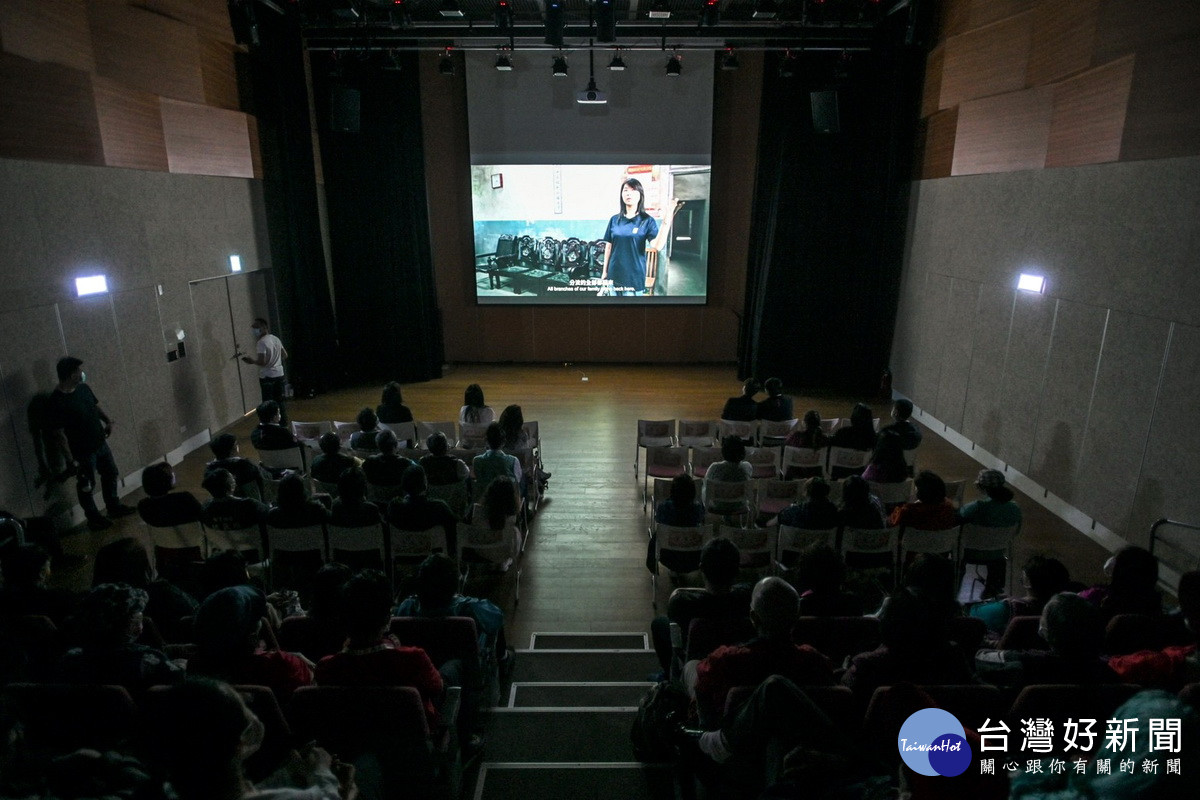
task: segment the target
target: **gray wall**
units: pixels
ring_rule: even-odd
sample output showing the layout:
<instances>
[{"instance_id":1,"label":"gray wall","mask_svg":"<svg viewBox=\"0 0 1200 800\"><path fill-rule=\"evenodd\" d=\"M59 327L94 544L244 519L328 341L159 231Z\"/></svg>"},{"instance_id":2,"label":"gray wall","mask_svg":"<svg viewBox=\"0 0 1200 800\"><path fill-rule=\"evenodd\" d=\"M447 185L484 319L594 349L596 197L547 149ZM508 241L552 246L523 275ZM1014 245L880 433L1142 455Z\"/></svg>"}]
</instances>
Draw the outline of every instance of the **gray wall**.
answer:
<instances>
[{"instance_id":1,"label":"gray wall","mask_svg":"<svg viewBox=\"0 0 1200 800\"><path fill-rule=\"evenodd\" d=\"M232 361L234 331L230 327L230 305L242 350L250 349L249 312L270 313L270 256L264 233L261 183L251 180L9 160L0 161L0 329L0 506L22 514L57 512L75 503L72 491L59 491L48 496L33 486L37 465L26 423L26 408L33 393L53 388L55 361L67 352L84 360L87 377L108 413L118 421L111 443L123 476L170 455L174 459L238 417L259 400L255 369ZM76 299L73 278L99 272L109 275L109 295ZM186 358L168 363L166 352L175 346L177 329L185 330ZM226 280L229 254L240 254L246 274ZM244 401L239 370L246 387Z\"/></svg>"},{"instance_id":2,"label":"gray wall","mask_svg":"<svg viewBox=\"0 0 1200 800\"><path fill-rule=\"evenodd\" d=\"M1200 524L1200 494L1194 486L1200 471L1200 192L1200 157L926 180L914 183L910 236L893 352L896 389L936 418L1129 541L1145 545L1151 523L1162 516ZM1048 278L1044 296L1014 291L1020 271L1039 272Z\"/></svg>"}]
</instances>

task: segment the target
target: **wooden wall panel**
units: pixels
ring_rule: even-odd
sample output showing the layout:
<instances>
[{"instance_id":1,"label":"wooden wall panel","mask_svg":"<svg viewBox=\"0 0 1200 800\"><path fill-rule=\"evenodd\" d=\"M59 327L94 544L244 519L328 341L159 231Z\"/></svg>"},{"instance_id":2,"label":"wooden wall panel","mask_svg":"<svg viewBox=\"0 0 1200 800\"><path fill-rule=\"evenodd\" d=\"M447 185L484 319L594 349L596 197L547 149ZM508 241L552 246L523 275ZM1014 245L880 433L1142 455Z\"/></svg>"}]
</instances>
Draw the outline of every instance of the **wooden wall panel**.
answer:
<instances>
[{"instance_id":1,"label":"wooden wall panel","mask_svg":"<svg viewBox=\"0 0 1200 800\"><path fill-rule=\"evenodd\" d=\"M83 0L4 0L0 5L0 39L6 52L35 61L55 63L89 72L95 69L87 11Z\"/></svg>"},{"instance_id":2,"label":"wooden wall panel","mask_svg":"<svg viewBox=\"0 0 1200 800\"><path fill-rule=\"evenodd\" d=\"M970 26L972 0L945 0L941 5L941 13L939 39L945 39L966 32Z\"/></svg>"},{"instance_id":3,"label":"wooden wall panel","mask_svg":"<svg viewBox=\"0 0 1200 800\"><path fill-rule=\"evenodd\" d=\"M967 100L995 95L1023 88L1031 44L1033 12L1029 11L979 29L948 39L945 44L944 60L939 107L944 110Z\"/></svg>"},{"instance_id":4,"label":"wooden wall panel","mask_svg":"<svg viewBox=\"0 0 1200 800\"><path fill-rule=\"evenodd\" d=\"M254 171L246 116L240 113L162 98L160 102L164 134L170 172L238 177L253 177Z\"/></svg>"},{"instance_id":5,"label":"wooden wall panel","mask_svg":"<svg viewBox=\"0 0 1200 800\"><path fill-rule=\"evenodd\" d=\"M127 88L109 79L92 76L98 122L104 154L104 163L108 166L161 171L167 171L168 164L158 97L149 93Z\"/></svg>"},{"instance_id":6,"label":"wooden wall panel","mask_svg":"<svg viewBox=\"0 0 1200 800\"><path fill-rule=\"evenodd\" d=\"M1200 154L1200 65L1200 35L1163 46L1141 50L1137 53L1121 151L1121 161L1153 158L1167 158Z\"/></svg>"},{"instance_id":7,"label":"wooden wall panel","mask_svg":"<svg viewBox=\"0 0 1200 800\"><path fill-rule=\"evenodd\" d=\"M970 4L968 24L969 29L979 28L1004 19L1030 10L1035 4L1035 0L971 0Z\"/></svg>"},{"instance_id":8,"label":"wooden wall panel","mask_svg":"<svg viewBox=\"0 0 1200 800\"><path fill-rule=\"evenodd\" d=\"M253 177L257 179L262 179L264 175L257 117L246 116L250 153L253 173Z\"/></svg>"},{"instance_id":9,"label":"wooden wall panel","mask_svg":"<svg viewBox=\"0 0 1200 800\"><path fill-rule=\"evenodd\" d=\"M208 105L233 110L241 110L240 106L238 84L234 58L235 48L226 42L202 37L200 41L201 70L204 92L204 102Z\"/></svg>"},{"instance_id":10,"label":"wooden wall panel","mask_svg":"<svg viewBox=\"0 0 1200 800\"><path fill-rule=\"evenodd\" d=\"M1094 49L1100 0L1073 0L1069 3L1058 0L1040 0L1034 10L1032 44L1026 78L1027 86L1043 85L1089 68L1093 64L1092 55Z\"/></svg>"},{"instance_id":11,"label":"wooden wall panel","mask_svg":"<svg viewBox=\"0 0 1200 800\"><path fill-rule=\"evenodd\" d=\"M1098 17L1096 42L1093 63L1098 65L1135 51L1140 53L1166 42L1200 35L1200 4L1194 0L1102 0Z\"/></svg>"},{"instance_id":12,"label":"wooden wall panel","mask_svg":"<svg viewBox=\"0 0 1200 800\"><path fill-rule=\"evenodd\" d=\"M944 67L944 46L938 45L927 56L920 114L922 118L930 117L938 111L941 91L941 84Z\"/></svg>"},{"instance_id":13,"label":"wooden wall panel","mask_svg":"<svg viewBox=\"0 0 1200 800\"><path fill-rule=\"evenodd\" d=\"M1134 68L1134 59L1131 55L1058 84L1055 88L1054 105L1045 167L1075 166L1116 161L1120 157L1121 144Z\"/></svg>"},{"instance_id":14,"label":"wooden wall panel","mask_svg":"<svg viewBox=\"0 0 1200 800\"><path fill-rule=\"evenodd\" d=\"M964 103L960 106L955 137L952 175L958 175L1043 168L1045 164L1055 87L1040 87Z\"/></svg>"},{"instance_id":15,"label":"wooden wall panel","mask_svg":"<svg viewBox=\"0 0 1200 800\"><path fill-rule=\"evenodd\" d=\"M926 122L924 149L921 171L921 179L949 177L952 172L959 112L958 108L952 108L929 117Z\"/></svg>"},{"instance_id":16,"label":"wooden wall panel","mask_svg":"<svg viewBox=\"0 0 1200 800\"><path fill-rule=\"evenodd\" d=\"M194 26L207 35L232 44L234 39L226 0L134 0L136 5L174 19ZM262 13L273 13L261 8Z\"/></svg>"},{"instance_id":17,"label":"wooden wall panel","mask_svg":"<svg viewBox=\"0 0 1200 800\"><path fill-rule=\"evenodd\" d=\"M14 56L0 53L0 156L7 158L58 161L81 164L103 165L103 153L94 102L90 76L83 72L54 64L39 64Z\"/></svg>"},{"instance_id":18,"label":"wooden wall panel","mask_svg":"<svg viewBox=\"0 0 1200 800\"><path fill-rule=\"evenodd\" d=\"M117 3L94 0L89 6L93 45L95 53L97 73L130 86L165 97L199 103L205 102L204 82L202 78L199 40L195 28L151 12Z\"/></svg>"}]
</instances>

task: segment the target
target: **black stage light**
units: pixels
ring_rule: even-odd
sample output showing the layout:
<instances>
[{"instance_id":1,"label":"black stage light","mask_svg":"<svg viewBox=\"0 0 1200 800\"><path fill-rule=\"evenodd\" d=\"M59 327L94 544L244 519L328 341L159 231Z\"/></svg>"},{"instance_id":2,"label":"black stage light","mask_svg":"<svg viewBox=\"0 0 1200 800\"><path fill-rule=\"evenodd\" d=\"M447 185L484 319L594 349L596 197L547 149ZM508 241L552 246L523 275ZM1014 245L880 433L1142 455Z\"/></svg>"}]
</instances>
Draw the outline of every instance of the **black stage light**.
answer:
<instances>
[{"instance_id":1,"label":"black stage light","mask_svg":"<svg viewBox=\"0 0 1200 800\"><path fill-rule=\"evenodd\" d=\"M502 49L497 55L495 65L495 69L498 71L513 71L513 64L511 55L507 49Z\"/></svg>"},{"instance_id":2,"label":"black stage light","mask_svg":"<svg viewBox=\"0 0 1200 800\"><path fill-rule=\"evenodd\" d=\"M624 71L626 67L625 63L621 57L619 49L616 49L612 58L608 66L608 69L614 71Z\"/></svg>"},{"instance_id":3,"label":"black stage light","mask_svg":"<svg viewBox=\"0 0 1200 800\"><path fill-rule=\"evenodd\" d=\"M513 10L509 0L497 0L494 10L494 17L496 27L500 33L507 34L511 31L513 20Z\"/></svg>"},{"instance_id":4,"label":"black stage light","mask_svg":"<svg viewBox=\"0 0 1200 800\"><path fill-rule=\"evenodd\" d=\"M701 0L700 19L700 27L711 27L717 25L720 20L720 0Z\"/></svg>"},{"instance_id":5,"label":"black stage light","mask_svg":"<svg viewBox=\"0 0 1200 800\"><path fill-rule=\"evenodd\" d=\"M780 78L791 78L795 75L797 64L796 56L789 50L786 50L783 58L780 63L779 74Z\"/></svg>"},{"instance_id":6,"label":"black stage light","mask_svg":"<svg viewBox=\"0 0 1200 800\"><path fill-rule=\"evenodd\" d=\"M408 4L409 0L393 0L392 7L389 12L389 25L394 28L404 28L411 27L412 23L411 15L408 10Z\"/></svg>"},{"instance_id":7,"label":"black stage light","mask_svg":"<svg viewBox=\"0 0 1200 800\"><path fill-rule=\"evenodd\" d=\"M603 43L610 43L615 41L616 37L615 31L616 23L614 0L596 0L596 40Z\"/></svg>"},{"instance_id":8,"label":"black stage light","mask_svg":"<svg viewBox=\"0 0 1200 800\"><path fill-rule=\"evenodd\" d=\"M735 71L740 67L737 55L733 48L727 47L722 56L721 65L721 69L727 71Z\"/></svg>"},{"instance_id":9,"label":"black stage light","mask_svg":"<svg viewBox=\"0 0 1200 800\"><path fill-rule=\"evenodd\" d=\"M681 75L682 67L681 58L677 53L669 58L666 64L666 75L669 77L677 77Z\"/></svg>"},{"instance_id":10,"label":"black stage light","mask_svg":"<svg viewBox=\"0 0 1200 800\"><path fill-rule=\"evenodd\" d=\"M545 43L557 47L562 47L565 23L564 14L564 0L547 0L545 22Z\"/></svg>"},{"instance_id":11,"label":"black stage light","mask_svg":"<svg viewBox=\"0 0 1200 800\"><path fill-rule=\"evenodd\" d=\"M450 48L446 48L440 56L439 61L438 70L441 75L450 76L455 75L455 70Z\"/></svg>"},{"instance_id":12,"label":"black stage light","mask_svg":"<svg viewBox=\"0 0 1200 800\"><path fill-rule=\"evenodd\" d=\"M553 58L552 67L552 75L555 77L564 77L568 76L568 65L565 57L561 54Z\"/></svg>"}]
</instances>

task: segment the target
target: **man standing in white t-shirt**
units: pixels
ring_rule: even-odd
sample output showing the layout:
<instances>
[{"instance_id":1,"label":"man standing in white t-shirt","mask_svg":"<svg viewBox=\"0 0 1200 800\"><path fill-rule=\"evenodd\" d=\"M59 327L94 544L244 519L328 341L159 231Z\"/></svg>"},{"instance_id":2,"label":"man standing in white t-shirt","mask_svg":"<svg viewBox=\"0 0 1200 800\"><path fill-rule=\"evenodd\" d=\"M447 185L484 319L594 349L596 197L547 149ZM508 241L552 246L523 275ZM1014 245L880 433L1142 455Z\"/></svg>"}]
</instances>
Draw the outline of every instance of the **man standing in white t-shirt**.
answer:
<instances>
[{"instance_id":1,"label":"man standing in white t-shirt","mask_svg":"<svg viewBox=\"0 0 1200 800\"><path fill-rule=\"evenodd\" d=\"M283 360L289 356L280 339L269 332L269 324L265 319L257 318L252 323L252 331L257 340L256 356L242 356L242 362L259 366L259 379L263 403L272 399L279 404L282 424L287 425L287 414L284 402L285 384Z\"/></svg>"}]
</instances>

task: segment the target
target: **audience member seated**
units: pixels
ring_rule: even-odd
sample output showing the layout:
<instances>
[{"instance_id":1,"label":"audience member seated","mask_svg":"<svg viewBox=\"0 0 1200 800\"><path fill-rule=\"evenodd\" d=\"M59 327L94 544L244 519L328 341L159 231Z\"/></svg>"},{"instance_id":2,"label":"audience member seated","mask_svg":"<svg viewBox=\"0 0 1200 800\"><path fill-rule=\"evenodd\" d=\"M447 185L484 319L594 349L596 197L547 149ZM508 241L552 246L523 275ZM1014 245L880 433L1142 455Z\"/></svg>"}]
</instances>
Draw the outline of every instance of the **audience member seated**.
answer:
<instances>
[{"instance_id":1,"label":"audience member seated","mask_svg":"<svg viewBox=\"0 0 1200 800\"><path fill-rule=\"evenodd\" d=\"M261 500L265 495L264 480L261 468L251 460L241 457L236 435L225 433L213 438L208 445L215 458L206 464L205 473L218 469L225 469L233 474L239 493Z\"/></svg>"},{"instance_id":2,"label":"audience member seated","mask_svg":"<svg viewBox=\"0 0 1200 800\"><path fill-rule=\"evenodd\" d=\"M142 473L142 486L148 496L140 501L137 506L139 514L145 523L153 527L168 527L196 522L200 520L203 508L197 498L188 491L170 491L175 487L176 478L172 467L166 462L160 462L144 469Z\"/></svg>"},{"instance_id":3,"label":"audience member seated","mask_svg":"<svg viewBox=\"0 0 1200 800\"><path fill-rule=\"evenodd\" d=\"M821 426L822 419L818 411L811 409L804 414L799 426L785 439L784 444L788 446L815 449L827 447L831 441L825 434Z\"/></svg>"},{"instance_id":4,"label":"audience member seated","mask_svg":"<svg viewBox=\"0 0 1200 800\"><path fill-rule=\"evenodd\" d=\"M697 501L695 481L691 476L684 474L672 478L670 496L659 505L655 512L656 523L679 527L697 527L703 525L705 518L705 511L703 505ZM653 533L650 537L646 561L647 567L653 573L659 563L673 573L688 573L698 568L700 556L694 553L665 551L661 562L656 560L657 534Z\"/></svg>"},{"instance_id":5,"label":"audience member seated","mask_svg":"<svg viewBox=\"0 0 1200 800\"><path fill-rule=\"evenodd\" d=\"M245 776L243 763L262 746L266 732L263 724L246 705L240 694L224 683L204 678L191 678L185 683L167 689L154 705L148 719L145 739L151 760L165 772L173 797L183 800L349 800L358 794L353 768L335 762L329 753L317 747L306 748L303 754L293 751L288 762L256 787Z\"/></svg>"},{"instance_id":6,"label":"audience member seated","mask_svg":"<svg viewBox=\"0 0 1200 800\"><path fill-rule=\"evenodd\" d=\"M511 528L516 532L513 541L513 548L507 553L498 553L494 551L483 551L477 556L493 563L501 571L506 571L521 552L522 536L517 526L517 515L520 510L521 501L517 484L510 476L498 476L485 489L480 503L475 505L472 510L472 524L481 527L485 527L494 532L501 532Z\"/></svg>"},{"instance_id":7,"label":"audience member seated","mask_svg":"<svg viewBox=\"0 0 1200 800\"><path fill-rule=\"evenodd\" d=\"M974 485L987 497L964 505L959 512L959 517L962 522L985 527L1006 528L1020 523L1022 518L1021 509L1013 500L1014 494L1005 484L1004 473L993 469L983 469L978 475ZM965 559L974 563L985 563L987 570L987 579L982 595L985 599L1002 593L1005 583L1007 565L1004 558L984 559L982 554L968 549L964 554Z\"/></svg>"},{"instance_id":8,"label":"audience member seated","mask_svg":"<svg viewBox=\"0 0 1200 800\"><path fill-rule=\"evenodd\" d=\"M970 609L970 615L982 619L993 636L997 637L1003 633L1010 619L1017 616L1040 616L1046 603L1054 595L1069 590L1070 582L1069 573L1061 561L1035 554L1023 566L1022 581L1026 594L1019 598L1009 598L992 602L977 604Z\"/></svg>"},{"instance_id":9,"label":"audience member seated","mask_svg":"<svg viewBox=\"0 0 1200 800\"><path fill-rule=\"evenodd\" d=\"M729 398L724 405L720 418L726 420L752 422L758 418L758 404L754 398L761 388L756 378L751 377L744 382L741 396Z\"/></svg>"},{"instance_id":10,"label":"audience member seated","mask_svg":"<svg viewBox=\"0 0 1200 800\"><path fill-rule=\"evenodd\" d=\"M256 414L259 420L259 424L251 434L251 441L257 450L282 450L297 447L298 443L291 431L281 424L281 412L279 404L273 400L267 400L256 407Z\"/></svg>"},{"instance_id":11,"label":"audience member seated","mask_svg":"<svg viewBox=\"0 0 1200 800\"><path fill-rule=\"evenodd\" d=\"M693 667L689 664L685 669L685 680L696 701L701 725L707 728L717 727L725 716L727 695L731 689L741 686L757 686L772 675L780 675L801 686L832 684L834 679L829 659L807 645L797 645L792 641L791 632L798 616L799 596L794 588L778 577L767 577L756 583L751 598L750 615L758 636L745 644L720 647Z\"/></svg>"},{"instance_id":12,"label":"audience member seated","mask_svg":"<svg viewBox=\"0 0 1200 800\"><path fill-rule=\"evenodd\" d=\"M352 467L343 472L337 480L338 496L333 502L329 521L333 526L355 528L379 525L382 519L382 512L378 505L366 500L367 486L367 479L363 469L356 467Z\"/></svg>"},{"instance_id":13,"label":"audience member seated","mask_svg":"<svg viewBox=\"0 0 1200 800\"><path fill-rule=\"evenodd\" d=\"M346 635L341 615L341 593L344 586L355 573L349 566L335 561L322 566L313 578L313 589L308 609L303 613L308 619L305 638L306 647L297 647L305 656L317 661L325 656L342 650L346 640Z\"/></svg>"},{"instance_id":14,"label":"audience member seated","mask_svg":"<svg viewBox=\"0 0 1200 800\"><path fill-rule=\"evenodd\" d=\"M389 430L381 430L375 438L375 443L379 452L365 459L362 469L365 474L368 484L385 487L396 487L401 485L404 473L413 464L411 460L397 453L398 441L395 433Z\"/></svg>"},{"instance_id":15,"label":"audience member seated","mask_svg":"<svg viewBox=\"0 0 1200 800\"><path fill-rule=\"evenodd\" d=\"M504 408L498 420L504 435L503 447L506 452L511 453L527 450L532 446L528 433L524 428L524 419L521 405L512 404ZM552 474L542 469L539 456L535 468L536 476L524 476L526 481L537 479L543 493ZM526 487L522 485L523 495L527 495Z\"/></svg>"},{"instance_id":16,"label":"audience member seated","mask_svg":"<svg viewBox=\"0 0 1200 800\"><path fill-rule=\"evenodd\" d=\"M779 525L809 530L827 530L839 527L838 508L829 500L830 484L824 479L817 476L806 481L804 489L806 498L798 503L794 503L779 513Z\"/></svg>"},{"instance_id":17,"label":"audience member seated","mask_svg":"<svg viewBox=\"0 0 1200 800\"><path fill-rule=\"evenodd\" d=\"M317 665L316 677L319 684L345 686L412 686L420 693L431 728L438 724L437 706L443 691L443 680L425 652L421 648L404 646L389 632L392 607L391 585L385 575L377 570L364 570L348 580L341 591L341 614L348 641L341 652L324 657Z\"/></svg>"},{"instance_id":18,"label":"audience member seated","mask_svg":"<svg viewBox=\"0 0 1200 800\"><path fill-rule=\"evenodd\" d=\"M883 427L880 432L889 431L899 434L901 438L901 445L904 450L912 450L917 448L922 440L922 434L920 428L910 420L913 410L912 401L905 398L898 398L893 404L891 413L894 423Z\"/></svg>"},{"instance_id":19,"label":"audience member seated","mask_svg":"<svg viewBox=\"0 0 1200 800\"><path fill-rule=\"evenodd\" d=\"M669 674L677 671L672 663L673 651L670 629L670 623L677 623L685 638L693 618L723 618L736 619L749 617L752 586L742 583L735 583L740 567L740 551L734 543L725 538L716 538L709 541L700 552L699 567L703 580L703 588L681 587L673 591L668 602L666 615L654 618L651 623L652 641L664 673Z\"/></svg>"},{"instance_id":20,"label":"audience member seated","mask_svg":"<svg viewBox=\"0 0 1200 800\"><path fill-rule=\"evenodd\" d=\"M287 476L281 481L278 489L276 502L269 510L266 517L266 522L269 527L280 528L300 528L318 525L328 522L330 518L330 511L320 502L309 497L304 479L298 475L293 474Z\"/></svg>"},{"instance_id":21,"label":"audience member seated","mask_svg":"<svg viewBox=\"0 0 1200 800\"><path fill-rule=\"evenodd\" d=\"M523 475L520 461L515 457L504 452L503 447L504 432L498 423L493 422L487 427L486 434L488 450L473 458L473 471L477 489L486 489L495 479L503 476L512 478L520 487Z\"/></svg>"},{"instance_id":22,"label":"audience member seated","mask_svg":"<svg viewBox=\"0 0 1200 800\"><path fill-rule=\"evenodd\" d=\"M228 681L232 684L260 685L270 687L283 706L297 688L311 684L313 680L312 665L296 654L264 648L261 637L262 623L267 614L267 602L261 592L249 586L235 586L217 590L206 599L196 614L193 629L197 651L188 661L188 672Z\"/></svg>"},{"instance_id":23,"label":"audience member seated","mask_svg":"<svg viewBox=\"0 0 1200 800\"><path fill-rule=\"evenodd\" d=\"M1109 666L1126 682L1148 687L1162 688L1175 692L1188 684L1200 682L1200 571L1191 571L1182 575L1179 583L1178 596L1181 615L1186 629L1194 640L1190 643L1169 646L1161 650L1145 650L1109 659Z\"/></svg>"},{"instance_id":24,"label":"audience member seated","mask_svg":"<svg viewBox=\"0 0 1200 800\"><path fill-rule=\"evenodd\" d=\"M444 552L457 558L457 540L456 531L457 519L447 504L440 500L432 500L427 497L427 483L424 470L417 464L408 468L403 477L402 487L405 494L404 498L395 498L389 503L386 513L389 524L400 530L409 531L425 531L435 527L441 527L444 533L446 548Z\"/></svg>"},{"instance_id":25,"label":"audience member seated","mask_svg":"<svg viewBox=\"0 0 1200 800\"><path fill-rule=\"evenodd\" d=\"M333 432L326 432L319 437L318 443L321 453L313 459L310 470L312 478L323 483L336 484L343 473L347 470L359 465L359 459L341 450L341 442L337 434Z\"/></svg>"},{"instance_id":26,"label":"audience member seated","mask_svg":"<svg viewBox=\"0 0 1200 800\"><path fill-rule=\"evenodd\" d=\"M870 493L870 485L860 476L851 476L843 480L842 503L839 513L839 521L842 526L861 529L877 529L887 527L882 504L878 497Z\"/></svg>"},{"instance_id":27,"label":"audience member seated","mask_svg":"<svg viewBox=\"0 0 1200 800\"><path fill-rule=\"evenodd\" d=\"M438 486L448 485L467 480L470 474L470 469L466 463L459 458L448 455L449 443L445 433L436 431L427 438L428 454L422 457L418 463L425 471L429 485Z\"/></svg>"},{"instance_id":28,"label":"audience member seated","mask_svg":"<svg viewBox=\"0 0 1200 800\"><path fill-rule=\"evenodd\" d=\"M495 413L493 409L486 405L482 388L477 384L469 384L464 393L464 405L460 408L459 423L481 424L495 422Z\"/></svg>"},{"instance_id":29,"label":"audience member seated","mask_svg":"<svg viewBox=\"0 0 1200 800\"><path fill-rule=\"evenodd\" d=\"M0 590L0 619L10 621L20 617L34 615L47 617L60 627L76 606L78 599L75 595L62 589L50 588L47 584L52 573L50 556L41 546L34 544L25 544L6 550L0 563L3 577L3 586Z\"/></svg>"},{"instance_id":30,"label":"audience member seated","mask_svg":"<svg viewBox=\"0 0 1200 800\"><path fill-rule=\"evenodd\" d=\"M916 500L902 505L893 510L890 517L890 525L925 531L940 531L955 528L960 524L956 509L948 499L945 481L938 475L930 471L921 471L914 480Z\"/></svg>"},{"instance_id":31,"label":"audience member seated","mask_svg":"<svg viewBox=\"0 0 1200 800\"><path fill-rule=\"evenodd\" d=\"M125 537L109 543L98 550L95 558L92 583L94 587L104 584L124 584L146 592L147 602L144 611L152 620L165 640L172 643L189 642L191 631L184 618L194 616L198 607L197 601L188 594L168 581L155 578L146 548L140 541L131 537Z\"/></svg>"},{"instance_id":32,"label":"audience member seated","mask_svg":"<svg viewBox=\"0 0 1200 800\"><path fill-rule=\"evenodd\" d=\"M800 552L796 564L794 585L800 593L800 616L836 617L841 616L862 616L863 606L861 599L853 593L842 590L842 585L845 575L845 565L839 553L828 545L816 545Z\"/></svg>"},{"instance_id":33,"label":"audience member seated","mask_svg":"<svg viewBox=\"0 0 1200 800\"><path fill-rule=\"evenodd\" d=\"M352 449L358 451L377 451L377 436L380 432L378 421L375 411L367 407L359 411L356 418L360 430L354 432L349 440L349 444Z\"/></svg>"},{"instance_id":34,"label":"audience member seated","mask_svg":"<svg viewBox=\"0 0 1200 800\"><path fill-rule=\"evenodd\" d=\"M1024 686L1034 684L1084 684L1117 682L1119 678L1101 656L1104 634L1104 622L1098 610L1079 595L1064 592L1055 595L1046 603L1041 615L1039 634L1049 645L1049 650L1026 651L981 649L976 653L975 661L980 677L988 682L1008 686Z\"/></svg>"},{"instance_id":35,"label":"audience member seated","mask_svg":"<svg viewBox=\"0 0 1200 800\"><path fill-rule=\"evenodd\" d=\"M749 481L753 472L752 465L745 461L746 447L743 441L737 437L725 437L721 442L722 461L716 462L710 465L704 477L705 505L708 510L720 514L734 514L746 509L746 502L712 501L709 497L709 487L713 481L728 483Z\"/></svg>"},{"instance_id":36,"label":"audience member seated","mask_svg":"<svg viewBox=\"0 0 1200 800\"><path fill-rule=\"evenodd\" d=\"M377 407L375 412L378 422L388 425L396 425L413 422L414 418L412 412L403 402L401 386L398 382L393 381L386 384L382 391L381 402Z\"/></svg>"},{"instance_id":37,"label":"audience member seated","mask_svg":"<svg viewBox=\"0 0 1200 800\"><path fill-rule=\"evenodd\" d=\"M950 558L937 554L922 553L916 555L904 570L900 592L918 599L925 603L931 614L929 623L937 627L932 633L940 637L948 633L950 619L962 616L962 607L957 598L954 566ZM889 602L894 602L896 594L885 598L880 615Z\"/></svg>"},{"instance_id":38,"label":"audience member seated","mask_svg":"<svg viewBox=\"0 0 1200 800\"><path fill-rule=\"evenodd\" d=\"M123 584L100 584L86 594L67 626L68 640L78 643L58 662L55 679L60 682L82 684L105 684L120 685L133 692L141 691L155 685L178 683L184 679L184 664L170 659L160 650L136 643L142 633L143 617L149 599L146 591Z\"/></svg>"},{"instance_id":39,"label":"audience member seated","mask_svg":"<svg viewBox=\"0 0 1200 800\"><path fill-rule=\"evenodd\" d=\"M857 403L852 409L848 424L843 424L835 431L831 442L832 446L861 450L874 450L876 443L877 435L874 426L873 410L864 403Z\"/></svg>"},{"instance_id":40,"label":"audience member seated","mask_svg":"<svg viewBox=\"0 0 1200 800\"><path fill-rule=\"evenodd\" d=\"M865 480L878 483L895 483L903 481L908 477L908 468L901 445L900 435L893 430L879 433L869 463L861 475Z\"/></svg>"},{"instance_id":41,"label":"audience member seated","mask_svg":"<svg viewBox=\"0 0 1200 800\"><path fill-rule=\"evenodd\" d=\"M201 520L205 527L217 530L242 530L257 525L261 526L267 515L268 507L257 499L235 496L236 480L232 473L221 467L205 474L202 485L212 497L202 505Z\"/></svg>"},{"instance_id":42,"label":"audience member seated","mask_svg":"<svg viewBox=\"0 0 1200 800\"><path fill-rule=\"evenodd\" d=\"M780 422L794 419L792 399L783 394L783 382L778 378L771 377L765 381L763 387L768 396L757 404L757 419Z\"/></svg>"},{"instance_id":43,"label":"audience member seated","mask_svg":"<svg viewBox=\"0 0 1200 800\"><path fill-rule=\"evenodd\" d=\"M1108 586L1095 586L1084 591L1079 594L1100 609L1105 622L1119 614L1140 614L1156 617L1162 616L1162 599L1157 587L1159 566L1158 559L1146 549L1127 545L1105 563L1105 572L1112 577Z\"/></svg>"}]
</instances>

